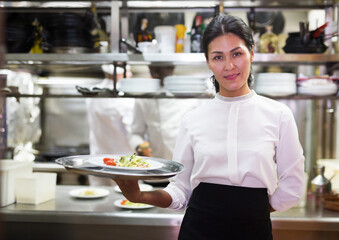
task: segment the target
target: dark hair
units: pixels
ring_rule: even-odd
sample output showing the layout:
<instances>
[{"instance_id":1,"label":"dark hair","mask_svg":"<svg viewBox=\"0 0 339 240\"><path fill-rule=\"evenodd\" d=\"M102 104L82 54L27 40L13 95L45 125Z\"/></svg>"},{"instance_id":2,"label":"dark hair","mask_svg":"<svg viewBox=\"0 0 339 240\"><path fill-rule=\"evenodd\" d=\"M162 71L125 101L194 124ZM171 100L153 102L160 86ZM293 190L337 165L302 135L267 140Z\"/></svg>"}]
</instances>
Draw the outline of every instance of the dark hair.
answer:
<instances>
[{"instance_id":1,"label":"dark hair","mask_svg":"<svg viewBox=\"0 0 339 240\"><path fill-rule=\"evenodd\" d=\"M243 20L237 17L229 15L221 14L217 16L210 22L205 30L202 40L202 49L204 53L207 60L208 60L208 44L216 38L223 35L230 33L235 34L245 42L246 46L250 52L252 51L254 44L253 36L250 28L245 24ZM219 85L215 78L214 74L211 78L217 92L219 92ZM251 68L250 74L247 81L250 87L253 81L252 70L252 66Z\"/></svg>"}]
</instances>

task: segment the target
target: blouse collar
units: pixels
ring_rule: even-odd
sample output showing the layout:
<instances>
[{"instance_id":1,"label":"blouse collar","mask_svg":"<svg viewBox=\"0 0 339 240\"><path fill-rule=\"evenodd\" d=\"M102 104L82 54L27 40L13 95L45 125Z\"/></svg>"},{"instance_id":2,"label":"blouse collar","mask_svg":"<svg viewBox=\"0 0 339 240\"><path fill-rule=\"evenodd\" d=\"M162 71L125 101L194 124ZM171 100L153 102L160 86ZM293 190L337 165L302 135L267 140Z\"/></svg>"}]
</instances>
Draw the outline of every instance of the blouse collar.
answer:
<instances>
[{"instance_id":1,"label":"blouse collar","mask_svg":"<svg viewBox=\"0 0 339 240\"><path fill-rule=\"evenodd\" d=\"M256 95L255 91L253 90L252 90L247 94L235 97L226 97L222 96L218 93L216 94L216 98L219 100L226 102L233 102L245 100L251 98Z\"/></svg>"}]
</instances>

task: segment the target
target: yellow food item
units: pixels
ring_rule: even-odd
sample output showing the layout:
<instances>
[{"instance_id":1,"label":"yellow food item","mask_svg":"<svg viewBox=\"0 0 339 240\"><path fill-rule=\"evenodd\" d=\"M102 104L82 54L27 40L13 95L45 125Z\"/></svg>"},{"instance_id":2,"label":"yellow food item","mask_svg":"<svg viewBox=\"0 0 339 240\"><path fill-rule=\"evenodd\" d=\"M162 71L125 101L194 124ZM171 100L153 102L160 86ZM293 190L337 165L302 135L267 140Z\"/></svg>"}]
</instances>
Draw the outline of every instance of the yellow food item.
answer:
<instances>
[{"instance_id":1,"label":"yellow food item","mask_svg":"<svg viewBox=\"0 0 339 240\"><path fill-rule=\"evenodd\" d=\"M122 200L121 203L121 205L135 207L139 207L148 206L148 204L140 203L134 203L129 201L125 199L126 200Z\"/></svg>"},{"instance_id":2,"label":"yellow food item","mask_svg":"<svg viewBox=\"0 0 339 240\"><path fill-rule=\"evenodd\" d=\"M86 196L92 196L96 195L96 192L93 190L87 190L83 192L82 191L81 195Z\"/></svg>"}]
</instances>

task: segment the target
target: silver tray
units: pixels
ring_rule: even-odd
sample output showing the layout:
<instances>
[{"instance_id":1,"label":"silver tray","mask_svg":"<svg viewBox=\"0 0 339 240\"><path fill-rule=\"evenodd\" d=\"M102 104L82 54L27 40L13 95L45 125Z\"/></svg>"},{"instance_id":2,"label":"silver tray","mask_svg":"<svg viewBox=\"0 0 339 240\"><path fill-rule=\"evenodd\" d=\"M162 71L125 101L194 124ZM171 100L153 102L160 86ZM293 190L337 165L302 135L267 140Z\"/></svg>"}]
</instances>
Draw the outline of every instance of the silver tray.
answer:
<instances>
[{"instance_id":1,"label":"silver tray","mask_svg":"<svg viewBox=\"0 0 339 240\"><path fill-rule=\"evenodd\" d=\"M157 180L169 178L174 176L180 172L183 171L184 167L182 164L176 162L163 159L159 158L149 157L141 157L146 160L150 160L155 162L162 163L161 167L154 169L136 170L123 168L123 169L111 167L106 167L94 164L90 160L94 158L103 157L116 157L119 155L78 155L74 156L69 156L56 159L55 162L65 167L69 171L76 173L88 175L92 175L102 177L108 177L114 179L139 180Z\"/></svg>"}]
</instances>

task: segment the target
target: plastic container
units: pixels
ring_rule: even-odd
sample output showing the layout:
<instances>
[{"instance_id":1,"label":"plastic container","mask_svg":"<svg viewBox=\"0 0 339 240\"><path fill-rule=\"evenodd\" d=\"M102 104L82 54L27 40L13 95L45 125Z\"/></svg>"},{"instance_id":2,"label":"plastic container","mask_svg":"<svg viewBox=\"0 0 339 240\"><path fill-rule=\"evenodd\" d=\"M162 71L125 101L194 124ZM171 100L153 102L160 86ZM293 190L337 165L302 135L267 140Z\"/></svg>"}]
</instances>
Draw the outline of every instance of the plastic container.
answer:
<instances>
[{"instance_id":1,"label":"plastic container","mask_svg":"<svg viewBox=\"0 0 339 240\"><path fill-rule=\"evenodd\" d=\"M56 173L34 173L29 176L16 179L15 188L16 203L34 204L36 205L53 199L55 198L56 182Z\"/></svg>"},{"instance_id":2,"label":"plastic container","mask_svg":"<svg viewBox=\"0 0 339 240\"><path fill-rule=\"evenodd\" d=\"M11 160L12 159L8 159L4 160L0 160L1 180L1 207L8 205L9 205L15 202L15 183L16 179L20 177L28 176L33 173L32 172L32 162L27 162Z\"/></svg>"},{"instance_id":3,"label":"plastic container","mask_svg":"<svg viewBox=\"0 0 339 240\"><path fill-rule=\"evenodd\" d=\"M155 34L157 42L157 45L160 53L173 53L175 52L176 40L176 28L173 26L156 26L154 29Z\"/></svg>"}]
</instances>

